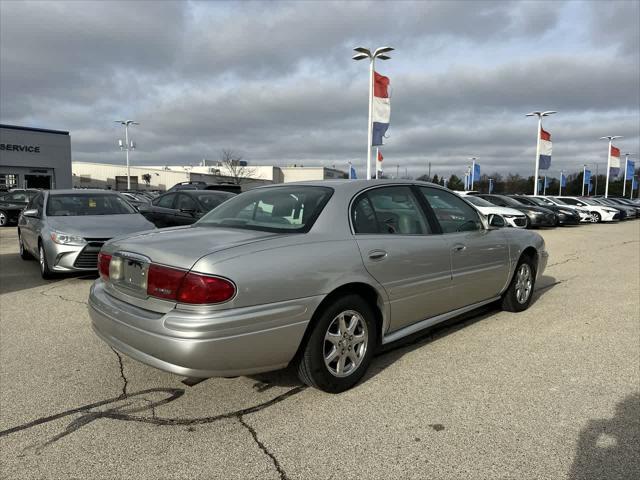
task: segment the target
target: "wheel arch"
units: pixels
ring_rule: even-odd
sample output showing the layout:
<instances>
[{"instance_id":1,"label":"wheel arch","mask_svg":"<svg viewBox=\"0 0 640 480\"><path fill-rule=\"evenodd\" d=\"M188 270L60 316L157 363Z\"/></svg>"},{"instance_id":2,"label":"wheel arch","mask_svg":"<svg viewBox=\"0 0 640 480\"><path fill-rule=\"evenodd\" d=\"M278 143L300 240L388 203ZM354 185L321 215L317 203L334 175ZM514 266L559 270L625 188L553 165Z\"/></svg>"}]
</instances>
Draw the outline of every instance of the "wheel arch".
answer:
<instances>
[{"instance_id":1,"label":"wheel arch","mask_svg":"<svg viewBox=\"0 0 640 480\"><path fill-rule=\"evenodd\" d=\"M329 292L316 308L301 340L295 355L292 360L293 363L303 351L321 312L336 299L347 294L355 294L361 296L371 307L375 315L376 331L376 346L380 343L385 322L385 311L383 295L373 286L367 283L358 281L354 281L339 286Z\"/></svg>"}]
</instances>

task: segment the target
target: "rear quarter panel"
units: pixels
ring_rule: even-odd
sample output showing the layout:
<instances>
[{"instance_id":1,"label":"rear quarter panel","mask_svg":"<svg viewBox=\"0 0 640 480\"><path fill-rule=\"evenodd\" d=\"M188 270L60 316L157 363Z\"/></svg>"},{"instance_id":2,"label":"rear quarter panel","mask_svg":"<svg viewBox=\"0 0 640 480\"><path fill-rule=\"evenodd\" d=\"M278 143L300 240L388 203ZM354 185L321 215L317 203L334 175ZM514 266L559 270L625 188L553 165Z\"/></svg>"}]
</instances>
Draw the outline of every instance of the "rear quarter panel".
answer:
<instances>
[{"instance_id":1,"label":"rear quarter panel","mask_svg":"<svg viewBox=\"0 0 640 480\"><path fill-rule=\"evenodd\" d=\"M353 282L361 282L373 286L386 303L386 295L383 289L365 270L356 242L352 239L309 238L302 235L282 239L278 238L250 245L241 246L212 254L202 258L192 267L193 271L226 277L233 281L237 287L237 294L233 300L219 307L232 308L257 305L315 296L324 296L342 285Z\"/></svg>"}]
</instances>

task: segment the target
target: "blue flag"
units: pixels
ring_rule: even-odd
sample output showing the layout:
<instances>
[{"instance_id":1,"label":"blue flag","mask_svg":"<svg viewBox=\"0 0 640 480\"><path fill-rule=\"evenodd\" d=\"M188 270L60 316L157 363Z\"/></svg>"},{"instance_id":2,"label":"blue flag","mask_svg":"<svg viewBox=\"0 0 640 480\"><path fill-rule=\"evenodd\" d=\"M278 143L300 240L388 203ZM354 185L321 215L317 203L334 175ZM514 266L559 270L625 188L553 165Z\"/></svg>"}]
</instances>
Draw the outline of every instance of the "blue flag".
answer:
<instances>
[{"instance_id":1,"label":"blue flag","mask_svg":"<svg viewBox=\"0 0 640 480\"><path fill-rule=\"evenodd\" d=\"M349 178L352 179L357 179L356 171L354 167L351 164L350 169L350 173Z\"/></svg>"},{"instance_id":2,"label":"blue flag","mask_svg":"<svg viewBox=\"0 0 640 480\"><path fill-rule=\"evenodd\" d=\"M560 184L561 182L561 187L566 187L566 176L562 173L561 172Z\"/></svg>"},{"instance_id":3,"label":"blue flag","mask_svg":"<svg viewBox=\"0 0 640 480\"><path fill-rule=\"evenodd\" d=\"M626 169L626 177L629 178L633 177L635 170L635 162L630 160L627 160Z\"/></svg>"},{"instance_id":4,"label":"blue flag","mask_svg":"<svg viewBox=\"0 0 640 480\"><path fill-rule=\"evenodd\" d=\"M591 171L589 170L585 170L584 173L583 184L589 184L591 180Z\"/></svg>"},{"instance_id":5,"label":"blue flag","mask_svg":"<svg viewBox=\"0 0 640 480\"><path fill-rule=\"evenodd\" d=\"M593 185L590 181L588 188L588 192L591 193L593 188Z\"/></svg>"},{"instance_id":6,"label":"blue flag","mask_svg":"<svg viewBox=\"0 0 640 480\"><path fill-rule=\"evenodd\" d=\"M473 176L474 182L480 180L481 173L480 172L480 165L477 163L475 163L474 166L474 172Z\"/></svg>"},{"instance_id":7,"label":"blue flag","mask_svg":"<svg viewBox=\"0 0 640 480\"><path fill-rule=\"evenodd\" d=\"M632 182L632 190L637 190L638 188L638 182L635 177L633 177Z\"/></svg>"}]
</instances>

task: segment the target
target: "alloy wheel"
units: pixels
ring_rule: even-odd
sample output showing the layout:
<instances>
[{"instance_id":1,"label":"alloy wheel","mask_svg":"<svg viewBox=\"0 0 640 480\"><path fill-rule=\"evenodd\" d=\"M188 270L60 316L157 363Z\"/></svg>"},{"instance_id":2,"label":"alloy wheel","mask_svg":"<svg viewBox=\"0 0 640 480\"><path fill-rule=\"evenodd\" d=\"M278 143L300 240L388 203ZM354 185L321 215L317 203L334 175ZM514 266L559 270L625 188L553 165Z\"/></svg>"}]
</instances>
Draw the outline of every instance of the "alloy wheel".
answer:
<instances>
[{"instance_id":1,"label":"alloy wheel","mask_svg":"<svg viewBox=\"0 0 640 480\"><path fill-rule=\"evenodd\" d=\"M7 217L5 213L5 212L0 211L0 227L4 227L7 223Z\"/></svg>"},{"instance_id":2,"label":"alloy wheel","mask_svg":"<svg viewBox=\"0 0 640 480\"><path fill-rule=\"evenodd\" d=\"M42 243L39 247L39 261L41 272L44 274L46 271L46 262L44 250Z\"/></svg>"},{"instance_id":3,"label":"alloy wheel","mask_svg":"<svg viewBox=\"0 0 640 480\"><path fill-rule=\"evenodd\" d=\"M523 263L519 268L517 273L516 280L516 285L515 289L516 297L517 301L521 304L525 304L528 300L531 294L533 282L532 277L532 272L530 267L527 263Z\"/></svg>"},{"instance_id":4,"label":"alloy wheel","mask_svg":"<svg viewBox=\"0 0 640 480\"><path fill-rule=\"evenodd\" d=\"M599 215L595 212L592 212L590 215L590 222L593 223L598 223L599 219Z\"/></svg>"},{"instance_id":5,"label":"alloy wheel","mask_svg":"<svg viewBox=\"0 0 640 480\"><path fill-rule=\"evenodd\" d=\"M361 314L352 310L347 310L336 316L330 323L325 335L323 349L325 366L332 375L338 377L347 377L357 370L364 358L367 350L369 335L366 322Z\"/></svg>"}]
</instances>

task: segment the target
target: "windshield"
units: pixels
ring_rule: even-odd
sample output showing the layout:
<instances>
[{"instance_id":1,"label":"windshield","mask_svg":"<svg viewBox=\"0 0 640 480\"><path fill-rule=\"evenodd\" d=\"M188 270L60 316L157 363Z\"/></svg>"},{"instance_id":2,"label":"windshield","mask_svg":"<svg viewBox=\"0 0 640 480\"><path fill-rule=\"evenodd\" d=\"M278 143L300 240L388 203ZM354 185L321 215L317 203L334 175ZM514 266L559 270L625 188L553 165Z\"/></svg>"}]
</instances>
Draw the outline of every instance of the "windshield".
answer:
<instances>
[{"instance_id":1,"label":"windshield","mask_svg":"<svg viewBox=\"0 0 640 480\"><path fill-rule=\"evenodd\" d=\"M206 211L213 210L211 209L215 208L225 201L235 196L234 194L222 192L213 194L211 193L201 193L195 195Z\"/></svg>"},{"instance_id":2,"label":"windshield","mask_svg":"<svg viewBox=\"0 0 640 480\"><path fill-rule=\"evenodd\" d=\"M50 195L47 204L46 212L48 216L77 216L131 214L136 213L136 210L117 194L101 194L73 193L71 194L60 194Z\"/></svg>"},{"instance_id":3,"label":"windshield","mask_svg":"<svg viewBox=\"0 0 640 480\"><path fill-rule=\"evenodd\" d=\"M314 222L333 193L332 189L326 187L304 186L291 186L285 187L261 188L246 192L229 200L203 217L196 225L205 226L258 230L279 233L299 233L309 231Z\"/></svg>"},{"instance_id":4,"label":"windshield","mask_svg":"<svg viewBox=\"0 0 640 480\"><path fill-rule=\"evenodd\" d=\"M547 207L548 206L555 206L555 204L549 200L538 197L526 197L535 204L539 206Z\"/></svg>"},{"instance_id":5,"label":"windshield","mask_svg":"<svg viewBox=\"0 0 640 480\"><path fill-rule=\"evenodd\" d=\"M518 208L523 206L523 204L509 197L503 196L499 196L495 197L498 198L506 203L507 205L512 206Z\"/></svg>"},{"instance_id":6,"label":"windshield","mask_svg":"<svg viewBox=\"0 0 640 480\"><path fill-rule=\"evenodd\" d=\"M476 206L483 207L496 207L493 204L481 198L470 195L466 195L464 198L471 203Z\"/></svg>"}]
</instances>

